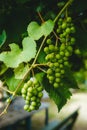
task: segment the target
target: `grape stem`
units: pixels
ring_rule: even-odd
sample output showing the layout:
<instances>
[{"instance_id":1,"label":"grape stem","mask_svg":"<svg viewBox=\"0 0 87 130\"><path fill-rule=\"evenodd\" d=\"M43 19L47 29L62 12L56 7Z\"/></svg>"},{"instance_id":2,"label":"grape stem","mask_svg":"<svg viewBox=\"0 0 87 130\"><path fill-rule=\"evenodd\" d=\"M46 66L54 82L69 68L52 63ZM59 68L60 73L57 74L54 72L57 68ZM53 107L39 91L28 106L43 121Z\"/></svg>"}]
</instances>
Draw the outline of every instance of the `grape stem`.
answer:
<instances>
[{"instance_id":1,"label":"grape stem","mask_svg":"<svg viewBox=\"0 0 87 130\"><path fill-rule=\"evenodd\" d=\"M54 24L55 23L63 12L73 1L74 0L69 0L61 10L58 14L54 20Z\"/></svg>"},{"instance_id":2,"label":"grape stem","mask_svg":"<svg viewBox=\"0 0 87 130\"><path fill-rule=\"evenodd\" d=\"M0 88L7 92L11 94L13 94L13 92L9 91L9 90L2 86L0 86Z\"/></svg>"}]
</instances>

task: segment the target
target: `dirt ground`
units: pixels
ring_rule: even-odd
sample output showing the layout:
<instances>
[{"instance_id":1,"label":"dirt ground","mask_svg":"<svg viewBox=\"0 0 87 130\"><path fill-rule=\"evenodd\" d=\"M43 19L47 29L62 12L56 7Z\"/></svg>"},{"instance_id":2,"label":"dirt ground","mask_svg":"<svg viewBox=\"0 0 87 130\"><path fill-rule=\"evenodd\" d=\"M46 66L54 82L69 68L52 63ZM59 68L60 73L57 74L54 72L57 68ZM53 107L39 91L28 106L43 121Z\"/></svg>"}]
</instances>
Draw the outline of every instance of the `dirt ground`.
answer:
<instances>
[{"instance_id":1,"label":"dirt ground","mask_svg":"<svg viewBox=\"0 0 87 130\"><path fill-rule=\"evenodd\" d=\"M78 108L79 108L79 114L77 119L74 125L73 130L87 130L87 93L84 93L80 92L82 93L77 93L73 94L73 95L69 101L67 103L62 109L59 113L57 109L57 108L54 102L49 99L48 100L49 104L50 102L49 113L49 121L51 121L55 119L57 120L61 120L65 118L73 112ZM43 111L42 112L35 114L32 118L32 129L34 130L38 129L36 130L41 130L41 129L44 125L44 121L45 115Z\"/></svg>"}]
</instances>

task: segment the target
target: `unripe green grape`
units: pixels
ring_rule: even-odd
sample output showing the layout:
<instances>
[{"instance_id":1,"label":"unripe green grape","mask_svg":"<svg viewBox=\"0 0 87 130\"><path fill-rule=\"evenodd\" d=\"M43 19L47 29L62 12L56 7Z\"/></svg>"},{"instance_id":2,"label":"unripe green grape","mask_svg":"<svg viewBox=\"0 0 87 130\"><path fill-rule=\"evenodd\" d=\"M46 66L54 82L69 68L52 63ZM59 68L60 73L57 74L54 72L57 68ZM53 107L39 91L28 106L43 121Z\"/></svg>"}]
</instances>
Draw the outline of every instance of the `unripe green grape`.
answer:
<instances>
[{"instance_id":1,"label":"unripe green grape","mask_svg":"<svg viewBox=\"0 0 87 130\"><path fill-rule=\"evenodd\" d=\"M56 68L55 70L56 74L58 72L60 72L60 68Z\"/></svg>"},{"instance_id":2,"label":"unripe green grape","mask_svg":"<svg viewBox=\"0 0 87 130\"><path fill-rule=\"evenodd\" d=\"M66 73L65 72L65 70L63 69L59 72L62 74Z\"/></svg>"},{"instance_id":3,"label":"unripe green grape","mask_svg":"<svg viewBox=\"0 0 87 130\"><path fill-rule=\"evenodd\" d=\"M37 91L42 91L43 89L43 87L41 86L37 88Z\"/></svg>"},{"instance_id":4,"label":"unripe green grape","mask_svg":"<svg viewBox=\"0 0 87 130\"><path fill-rule=\"evenodd\" d=\"M65 39L64 37L59 40L63 43L67 42L66 41L66 37Z\"/></svg>"},{"instance_id":5,"label":"unripe green grape","mask_svg":"<svg viewBox=\"0 0 87 130\"><path fill-rule=\"evenodd\" d=\"M63 59L61 59L57 61L60 63L63 63Z\"/></svg>"},{"instance_id":6,"label":"unripe green grape","mask_svg":"<svg viewBox=\"0 0 87 130\"><path fill-rule=\"evenodd\" d=\"M61 58L60 54L56 54L56 59L60 59Z\"/></svg>"},{"instance_id":7,"label":"unripe green grape","mask_svg":"<svg viewBox=\"0 0 87 130\"><path fill-rule=\"evenodd\" d=\"M36 100L36 96L32 96L31 99L31 101L35 101Z\"/></svg>"},{"instance_id":8,"label":"unripe green grape","mask_svg":"<svg viewBox=\"0 0 87 130\"><path fill-rule=\"evenodd\" d=\"M49 53L49 49L50 48L46 47L45 46L44 51L47 55Z\"/></svg>"},{"instance_id":9,"label":"unripe green grape","mask_svg":"<svg viewBox=\"0 0 87 130\"><path fill-rule=\"evenodd\" d=\"M29 87L27 91L29 92L33 92L33 87Z\"/></svg>"},{"instance_id":10,"label":"unripe green grape","mask_svg":"<svg viewBox=\"0 0 87 130\"><path fill-rule=\"evenodd\" d=\"M51 80L48 81L50 82L48 83L53 84L53 81Z\"/></svg>"},{"instance_id":11,"label":"unripe green grape","mask_svg":"<svg viewBox=\"0 0 87 130\"><path fill-rule=\"evenodd\" d=\"M5 101L8 103L12 102L11 101L11 98L9 98Z\"/></svg>"},{"instance_id":12,"label":"unripe green grape","mask_svg":"<svg viewBox=\"0 0 87 130\"><path fill-rule=\"evenodd\" d=\"M55 67L58 67L59 65L58 61L57 63L56 61L54 64Z\"/></svg>"},{"instance_id":13,"label":"unripe green grape","mask_svg":"<svg viewBox=\"0 0 87 130\"><path fill-rule=\"evenodd\" d=\"M26 89L22 88L21 92L22 94L26 94Z\"/></svg>"},{"instance_id":14,"label":"unripe green grape","mask_svg":"<svg viewBox=\"0 0 87 130\"><path fill-rule=\"evenodd\" d=\"M71 52L72 52L73 49L72 46L67 46L67 50Z\"/></svg>"},{"instance_id":15,"label":"unripe green grape","mask_svg":"<svg viewBox=\"0 0 87 130\"><path fill-rule=\"evenodd\" d=\"M35 107L31 105L30 104L29 108L31 111L35 110Z\"/></svg>"},{"instance_id":16,"label":"unripe green grape","mask_svg":"<svg viewBox=\"0 0 87 130\"><path fill-rule=\"evenodd\" d=\"M27 91L27 96L30 97L32 97L32 93L28 92Z\"/></svg>"},{"instance_id":17,"label":"unripe green grape","mask_svg":"<svg viewBox=\"0 0 87 130\"><path fill-rule=\"evenodd\" d=\"M54 79L54 77L52 76L50 76L48 77L50 81L53 81Z\"/></svg>"},{"instance_id":18,"label":"unripe green grape","mask_svg":"<svg viewBox=\"0 0 87 130\"><path fill-rule=\"evenodd\" d=\"M70 56L70 52L66 51L65 54L66 57L69 57Z\"/></svg>"},{"instance_id":19,"label":"unripe green grape","mask_svg":"<svg viewBox=\"0 0 87 130\"><path fill-rule=\"evenodd\" d=\"M39 91L38 96L40 99L43 95L43 93L41 92L40 93Z\"/></svg>"},{"instance_id":20,"label":"unripe green grape","mask_svg":"<svg viewBox=\"0 0 87 130\"><path fill-rule=\"evenodd\" d=\"M49 53L45 58L45 59L47 62L50 58Z\"/></svg>"},{"instance_id":21,"label":"unripe green grape","mask_svg":"<svg viewBox=\"0 0 87 130\"><path fill-rule=\"evenodd\" d=\"M62 51L64 51L66 47L66 46L63 42L60 47L60 51L64 50Z\"/></svg>"},{"instance_id":22,"label":"unripe green grape","mask_svg":"<svg viewBox=\"0 0 87 130\"><path fill-rule=\"evenodd\" d=\"M60 55L63 56L65 55L64 51L60 51Z\"/></svg>"},{"instance_id":23,"label":"unripe green grape","mask_svg":"<svg viewBox=\"0 0 87 130\"><path fill-rule=\"evenodd\" d=\"M62 29L64 29L68 26L67 25L65 21L62 25Z\"/></svg>"},{"instance_id":24,"label":"unripe green grape","mask_svg":"<svg viewBox=\"0 0 87 130\"><path fill-rule=\"evenodd\" d=\"M36 106L37 105L35 101L31 102L32 107L33 106Z\"/></svg>"},{"instance_id":25,"label":"unripe green grape","mask_svg":"<svg viewBox=\"0 0 87 130\"><path fill-rule=\"evenodd\" d=\"M56 78L55 81L56 82L58 83L62 80L60 78Z\"/></svg>"},{"instance_id":26,"label":"unripe green grape","mask_svg":"<svg viewBox=\"0 0 87 130\"><path fill-rule=\"evenodd\" d=\"M49 65L50 68L54 67L54 64L50 62Z\"/></svg>"},{"instance_id":27,"label":"unripe green grape","mask_svg":"<svg viewBox=\"0 0 87 130\"><path fill-rule=\"evenodd\" d=\"M75 27L72 26L70 29L71 29L71 33L75 33L76 29L75 31Z\"/></svg>"},{"instance_id":28,"label":"unripe green grape","mask_svg":"<svg viewBox=\"0 0 87 130\"><path fill-rule=\"evenodd\" d=\"M64 65L67 66L69 65L68 61L64 61Z\"/></svg>"},{"instance_id":29,"label":"unripe green grape","mask_svg":"<svg viewBox=\"0 0 87 130\"><path fill-rule=\"evenodd\" d=\"M58 28L57 31L57 33L60 33L61 31L62 30Z\"/></svg>"},{"instance_id":30,"label":"unripe green grape","mask_svg":"<svg viewBox=\"0 0 87 130\"><path fill-rule=\"evenodd\" d=\"M56 45L54 48L54 51L58 51L58 47Z\"/></svg>"},{"instance_id":31,"label":"unripe green grape","mask_svg":"<svg viewBox=\"0 0 87 130\"><path fill-rule=\"evenodd\" d=\"M29 101L30 101L30 97L28 96L26 96L26 100Z\"/></svg>"},{"instance_id":32,"label":"unripe green grape","mask_svg":"<svg viewBox=\"0 0 87 130\"><path fill-rule=\"evenodd\" d=\"M64 38L65 36L66 38L67 34L64 30L63 35Z\"/></svg>"},{"instance_id":33,"label":"unripe green grape","mask_svg":"<svg viewBox=\"0 0 87 130\"><path fill-rule=\"evenodd\" d=\"M53 59L54 57L54 53L50 53L50 59Z\"/></svg>"},{"instance_id":34,"label":"unripe green grape","mask_svg":"<svg viewBox=\"0 0 87 130\"><path fill-rule=\"evenodd\" d=\"M28 100L25 101L26 105L29 105L30 101Z\"/></svg>"},{"instance_id":35,"label":"unripe green grape","mask_svg":"<svg viewBox=\"0 0 87 130\"><path fill-rule=\"evenodd\" d=\"M68 57L64 56L63 59L65 61L69 60L68 59Z\"/></svg>"},{"instance_id":36,"label":"unripe green grape","mask_svg":"<svg viewBox=\"0 0 87 130\"><path fill-rule=\"evenodd\" d=\"M33 91L34 96L35 95L37 95L37 90L35 88Z\"/></svg>"},{"instance_id":37,"label":"unripe green grape","mask_svg":"<svg viewBox=\"0 0 87 130\"><path fill-rule=\"evenodd\" d=\"M52 69L49 68L47 71L47 74L52 74L53 73Z\"/></svg>"},{"instance_id":38,"label":"unripe green grape","mask_svg":"<svg viewBox=\"0 0 87 130\"><path fill-rule=\"evenodd\" d=\"M23 89L27 90L27 89L29 86L26 82L23 87Z\"/></svg>"},{"instance_id":39,"label":"unripe green grape","mask_svg":"<svg viewBox=\"0 0 87 130\"><path fill-rule=\"evenodd\" d=\"M49 44L51 44L52 43L51 39L47 39L46 43Z\"/></svg>"},{"instance_id":40,"label":"unripe green grape","mask_svg":"<svg viewBox=\"0 0 87 130\"><path fill-rule=\"evenodd\" d=\"M28 86L32 86L32 82L33 84L32 80L30 80L26 83Z\"/></svg>"},{"instance_id":41,"label":"unripe green grape","mask_svg":"<svg viewBox=\"0 0 87 130\"><path fill-rule=\"evenodd\" d=\"M33 83L34 85L38 85L39 84L37 79L35 78L34 77Z\"/></svg>"},{"instance_id":42,"label":"unripe green grape","mask_svg":"<svg viewBox=\"0 0 87 130\"><path fill-rule=\"evenodd\" d=\"M24 110L28 110L29 106L30 105L25 104L27 105L24 105Z\"/></svg>"},{"instance_id":43,"label":"unripe green grape","mask_svg":"<svg viewBox=\"0 0 87 130\"><path fill-rule=\"evenodd\" d=\"M53 84L54 88L58 88L59 86L60 85L56 82Z\"/></svg>"},{"instance_id":44,"label":"unripe green grape","mask_svg":"<svg viewBox=\"0 0 87 130\"><path fill-rule=\"evenodd\" d=\"M75 38L73 37L71 37L71 41L70 42L72 46L75 42Z\"/></svg>"},{"instance_id":45,"label":"unripe green grape","mask_svg":"<svg viewBox=\"0 0 87 130\"><path fill-rule=\"evenodd\" d=\"M69 22L73 21L72 20L72 18L71 17L67 17L66 21Z\"/></svg>"},{"instance_id":46,"label":"unripe green grape","mask_svg":"<svg viewBox=\"0 0 87 130\"><path fill-rule=\"evenodd\" d=\"M61 63L59 67L62 68L65 66L62 64Z\"/></svg>"},{"instance_id":47,"label":"unripe green grape","mask_svg":"<svg viewBox=\"0 0 87 130\"><path fill-rule=\"evenodd\" d=\"M59 73L58 71L56 74L55 72L55 77L60 77L61 75L60 71Z\"/></svg>"},{"instance_id":48,"label":"unripe green grape","mask_svg":"<svg viewBox=\"0 0 87 130\"><path fill-rule=\"evenodd\" d=\"M50 46L49 44L49 49L50 51L54 51L55 50L55 46L51 44Z\"/></svg>"},{"instance_id":49,"label":"unripe green grape","mask_svg":"<svg viewBox=\"0 0 87 130\"><path fill-rule=\"evenodd\" d=\"M59 37L62 38L64 37L63 34L60 34Z\"/></svg>"},{"instance_id":50,"label":"unripe green grape","mask_svg":"<svg viewBox=\"0 0 87 130\"><path fill-rule=\"evenodd\" d=\"M65 30L67 34L71 33L71 32L70 28L66 28L66 30Z\"/></svg>"},{"instance_id":51,"label":"unripe green grape","mask_svg":"<svg viewBox=\"0 0 87 130\"><path fill-rule=\"evenodd\" d=\"M22 96L25 100L26 99L26 95L24 94L22 94Z\"/></svg>"}]
</instances>

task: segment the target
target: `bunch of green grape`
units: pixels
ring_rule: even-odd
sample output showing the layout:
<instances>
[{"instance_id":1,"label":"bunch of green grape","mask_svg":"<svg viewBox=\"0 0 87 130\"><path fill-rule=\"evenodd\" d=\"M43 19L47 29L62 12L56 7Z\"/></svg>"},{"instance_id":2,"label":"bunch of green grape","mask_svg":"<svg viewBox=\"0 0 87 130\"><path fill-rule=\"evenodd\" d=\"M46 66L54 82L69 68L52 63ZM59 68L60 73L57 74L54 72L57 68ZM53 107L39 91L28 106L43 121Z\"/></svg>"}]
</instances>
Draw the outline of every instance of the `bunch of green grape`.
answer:
<instances>
[{"instance_id":1,"label":"bunch of green grape","mask_svg":"<svg viewBox=\"0 0 87 130\"><path fill-rule=\"evenodd\" d=\"M60 42L66 44L67 46L67 44L72 46L75 42L75 38L73 37L73 33L75 33L76 29L75 28L71 17L66 17L64 18L60 18L58 21L58 25L57 32L60 39Z\"/></svg>"},{"instance_id":2,"label":"bunch of green grape","mask_svg":"<svg viewBox=\"0 0 87 130\"><path fill-rule=\"evenodd\" d=\"M64 78L65 71L65 67L70 65L68 60L71 55L73 50L72 45L74 44L75 40L74 36L73 38L71 34L75 32L75 28L72 22L70 21L72 21L71 17L68 17L65 22L61 17L58 22L58 27L57 31L59 39L57 44L53 43L51 39L47 39L46 44L47 42L47 46L44 49L44 53L45 51L46 55L45 59L48 65L47 73L47 77L49 81L49 83L51 83L52 84L54 88L58 88L58 87L63 85L62 80L63 76Z\"/></svg>"},{"instance_id":3,"label":"bunch of green grape","mask_svg":"<svg viewBox=\"0 0 87 130\"><path fill-rule=\"evenodd\" d=\"M28 111L28 112L39 109L39 108L41 104L41 99L43 95L43 91L42 93L43 89L43 88L37 80L36 78L32 78L26 83L25 83L22 89L21 94L22 92L22 97L23 97L25 101L24 110Z\"/></svg>"}]
</instances>

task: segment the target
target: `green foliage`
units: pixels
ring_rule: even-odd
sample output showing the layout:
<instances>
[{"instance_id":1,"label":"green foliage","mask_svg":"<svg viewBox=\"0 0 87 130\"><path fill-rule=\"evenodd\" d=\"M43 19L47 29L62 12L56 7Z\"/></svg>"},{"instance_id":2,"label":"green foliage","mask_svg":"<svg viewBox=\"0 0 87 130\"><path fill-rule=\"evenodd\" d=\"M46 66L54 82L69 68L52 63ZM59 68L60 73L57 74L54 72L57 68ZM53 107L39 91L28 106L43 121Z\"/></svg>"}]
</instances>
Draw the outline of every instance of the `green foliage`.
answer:
<instances>
[{"instance_id":1,"label":"green foliage","mask_svg":"<svg viewBox=\"0 0 87 130\"><path fill-rule=\"evenodd\" d=\"M52 87L49 83L45 77L43 81L43 82L45 90L48 92L50 98L53 99L56 104L58 108L59 111L66 103L68 99L70 99L71 94L72 96L71 91L70 93L68 86L67 88L67 84L56 89Z\"/></svg>"},{"instance_id":2,"label":"green foliage","mask_svg":"<svg viewBox=\"0 0 87 130\"><path fill-rule=\"evenodd\" d=\"M5 30L3 30L1 35L0 36L0 47L5 43L6 39L6 34Z\"/></svg>"},{"instance_id":3,"label":"green foliage","mask_svg":"<svg viewBox=\"0 0 87 130\"><path fill-rule=\"evenodd\" d=\"M14 92L16 88L20 81L20 80L15 78L15 76L10 74L8 77L5 77L5 81L7 85L9 90L13 92ZM20 93L22 86L18 89L17 94L21 94ZM8 72L8 74L9 74L9 73Z\"/></svg>"},{"instance_id":4,"label":"green foliage","mask_svg":"<svg viewBox=\"0 0 87 130\"><path fill-rule=\"evenodd\" d=\"M28 25L27 32L28 30L28 35L34 39L34 40L38 40L43 36L48 36L52 31L54 27L54 22L51 20L49 20L45 22L40 26L37 22L32 22Z\"/></svg>"},{"instance_id":5,"label":"green foliage","mask_svg":"<svg viewBox=\"0 0 87 130\"><path fill-rule=\"evenodd\" d=\"M23 79L25 74L29 68L29 66L28 65L24 65L22 62L18 67L14 69L15 78L18 79Z\"/></svg>"},{"instance_id":6,"label":"green foliage","mask_svg":"<svg viewBox=\"0 0 87 130\"><path fill-rule=\"evenodd\" d=\"M0 61L3 61L7 67L12 67L13 68L18 67L20 63L24 62L28 62L29 61L33 58L35 57L36 51L36 45L35 41L31 38L29 37L25 37L27 38L24 38L22 42L23 47L22 51L17 44L13 43L9 45L11 50L12 51L2 52L0 55Z\"/></svg>"},{"instance_id":7,"label":"green foliage","mask_svg":"<svg viewBox=\"0 0 87 130\"><path fill-rule=\"evenodd\" d=\"M1 35L0 36L0 46L1 50L0 57L0 77L5 83L10 91L15 92L15 93L14 97L17 93L21 95L21 88L25 86L30 81L31 77L35 77L44 89L48 92L49 96L53 99L57 106L59 110L65 105L68 99L70 99L71 94L70 89L78 89L78 86L76 81L74 77L73 76L73 71L72 73L70 69L66 64L70 61L75 67L79 64L76 62L76 63L72 61L74 56L75 60L76 61L77 61L77 57L75 57L76 56L78 51L73 54L73 49L78 49L78 46L81 53L78 54L81 59L80 55L84 53L85 53L85 58L83 54L83 60L87 59L87 38L86 40L87 31L86 29L87 25L85 16L83 15L84 18L80 18L81 14L78 14L82 12L86 9L86 5L85 3L84 5L82 0L80 0L78 5L78 1L74 1L71 8L71 6L72 0L69 0L66 4L66 0L62 1L62 3L56 0L48 1L47 0L41 1L21 0L15 0L17 1L12 1L8 4L3 3L2 1L0 12L1 10L0 16L1 19L0 24L0 29L4 28L7 32L3 31ZM39 21L37 15L35 16L34 17L36 8L38 13L40 17L40 18L43 22L40 25L39 22L34 21L36 20ZM72 22L74 22L74 24L73 23L65 22L67 17L68 17L68 14L72 16ZM14 40L15 42L10 44L9 43L11 42L6 43L6 48L1 46L5 43L6 39L6 36L8 41ZM59 82L59 83L57 87L54 88L52 82L51 83L52 79L57 83ZM72 27L75 23L76 29L76 34L73 35ZM51 71L48 76L50 80L47 79L47 73L49 69L49 67L51 67ZM75 38L74 37L76 38L76 44L72 45L73 44L71 38ZM22 96L26 96L28 89L27 87L26 92L26 93L23 91ZM53 20L55 21L50 20L51 16L51 14L53 19L56 15L58 16ZM52 42L47 43L46 41L48 37ZM28 25L28 22L32 20L33 18L35 20L29 23L31 24ZM13 4L17 5L17 8L14 9ZM35 87L35 91L37 91L36 88L38 86L36 83ZM12 19L12 21L9 26L9 20ZM82 77L77 74L76 73L77 78ZM41 12L43 16L42 18L39 11L43 11ZM37 101L34 101L33 105L35 105ZM57 76L56 80L54 79L55 75ZM60 79L59 78L60 73L58 72L62 72L61 73ZM26 25L27 27L27 32L25 29ZM5 11L4 12L2 7L4 7ZM40 96L37 92L37 97ZM21 38L23 38L22 43L21 42ZM27 106L25 106L25 109L27 109ZM46 21L43 21L46 20L46 19L50 19ZM61 18L62 20L62 25L61 23ZM17 42L17 37L19 42ZM47 53L49 55L46 57ZM36 93L34 92L34 97ZM33 107L30 109L33 110ZM68 61L68 57L70 58ZM60 66L60 70L58 70L59 68ZM29 87L31 88L31 84ZM35 3L36 1L36 4L32 4ZM58 10L59 12L57 15ZM60 20L58 23L59 18ZM2 13L3 16L1 16ZM62 9L60 8L63 7ZM15 16L16 13L16 18ZM49 16L47 15L50 14ZM22 35L25 34L27 35ZM31 99L30 102L31 104ZM40 101L39 104L40 106Z\"/></svg>"}]
</instances>

